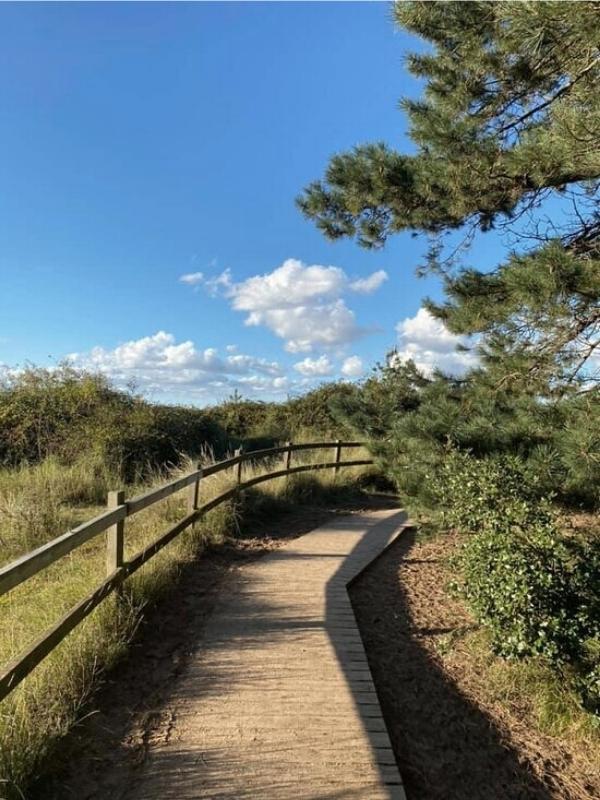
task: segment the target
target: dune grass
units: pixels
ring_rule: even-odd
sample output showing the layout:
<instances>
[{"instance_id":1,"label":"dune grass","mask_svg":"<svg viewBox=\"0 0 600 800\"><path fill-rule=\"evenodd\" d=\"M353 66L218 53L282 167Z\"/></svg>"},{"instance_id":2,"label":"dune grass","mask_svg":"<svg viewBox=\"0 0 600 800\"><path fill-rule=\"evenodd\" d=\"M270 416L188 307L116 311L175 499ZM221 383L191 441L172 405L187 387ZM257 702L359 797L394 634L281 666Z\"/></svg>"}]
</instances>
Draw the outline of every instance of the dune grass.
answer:
<instances>
[{"instance_id":1,"label":"dune grass","mask_svg":"<svg viewBox=\"0 0 600 800\"><path fill-rule=\"evenodd\" d=\"M109 597L37 667L29 677L0 704L0 798L24 798L27 785L44 759L51 754L53 743L80 720L89 699L105 673L125 652L147 603L154 601L174 585L181 566L198 557L207 544L214 545L236 535L240 524L249 525L253 517L276 512L317 499L336 501L336 496L355 490L369 468L343 468L336 477L332 469L309 472L269 481L217 507L172 542L126 582L122 598ZM82 458L69 467L50 459L35 465L0 471L0 563L5 563L102 511L107 490L119 486L117 477L105 465L92 458ZM0 661L3 665L100 583L105 573L105 540L102 534L0 598ZM125 529L125 558L131 557L186 513L186 489L127 519ZM229 469L201 481L201 504L235 486L235 472ZM194 461L183 459L180 467L153 476L149 482L126 487L127 497L191 470ZM327 450L294 454L294 464L329 461ZM244 464L244 481L265 472L266 464ZM355 450L350 458L365 458Z\"/></svg>"}]
</instances>

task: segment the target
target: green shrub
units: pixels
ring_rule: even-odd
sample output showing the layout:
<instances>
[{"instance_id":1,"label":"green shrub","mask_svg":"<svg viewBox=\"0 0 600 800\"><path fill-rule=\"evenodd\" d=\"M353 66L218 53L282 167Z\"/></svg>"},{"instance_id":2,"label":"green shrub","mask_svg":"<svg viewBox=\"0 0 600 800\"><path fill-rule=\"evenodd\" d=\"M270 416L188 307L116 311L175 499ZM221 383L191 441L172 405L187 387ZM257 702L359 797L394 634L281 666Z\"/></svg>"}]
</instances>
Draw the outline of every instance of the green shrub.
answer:
<instances>
[{"instance_id":1,"label":"green shrub","mask_svg":"<svg viewBox=\"0 0 600 800\"><path fill-rule=\"evenodd\" d=\"M196 408L152 405L139 397L113 388L103 376L91 374L64 366L55 370L30 368L7 379L0 387L0 465L17 466L23 463L37 463L52 456L65 464L74 464L85 452L105 464L108 469L121 473L122 480L130 482L157 468L178 463L182 452L197 453L209 448L221 456L227 449L227 438L223 430L206 411Z\"/></svg>"},{"instance_id":2,"label":"green shrub","mask_svg":"<svg viewBox=\"0 0 600 800\"><path fill-rule=\"evenodd\" d=\"M461 591L477 618L489 630L493 651L506 658L517 659L540 657L569 674L587 707L600 710L600 540L586 541L564 535L550 497L542 495L545 479L539 480L526 461L513 455L499 454L479 458L448 447L436 465L431 463L428 495L436 525L471 534L458 560Z\"/></svg>"},{"instance_id":3,"label":"green shrub","mask_svg":"<svg viewBox=\"0 0 600 800\"><path fill-rule=\"evenodd\" d=\"M600 661L596 647L600 642L600 541L584 542L561 535L548 507L531 504L523 516L523 502L517 502L514 510L507 499L504 508L504 530L500 520L486 524L482 532L468 540L461 555L462 591L478 620L489 629L493 650L503 657L521 659L539 655L558 668L570 667L574 673L576 685L587 707L600 711ZM526 516L527 524L510 524Z\"/></svg>"},{"instance_id":4,"label":"green shrub","mask_svg":"<svg viewBox=\"0 0 600 800\"><path fill-rule=\"evenodd\" d=\"M502 536L491 530L471 538L464 548L461 559L465 595L479 620L487 626L491 634L494 651L506 657L541 655L556 663L572 661L579 654L581 642L592 636L597 622L590 618L590 605L586 578L588 567L576 549L558 535L553 525L542 521L536 525L531 525L526 532L507 531Z\"/></svg>"},{"instance_id":5,"label":"green shrub","mask_svg":"<svg viewBox=\"0 0 600 800\"><path fill-rule=\"evenodd\" d=\"M490 529L500 533L514 526L525 527L531 522L538 521L542 513L547 520L553 518L548 498L540 499L540 486L536 476L531 474L526 464L518 457L503 454L476 458L467 452L446 448L429 461L425 477L419 472L414 480L426 480L427 486L418 488L421 499L427 501L421 505L443 529L456 529L466 533L477 533Z\"/></svg>"}]
</instances>

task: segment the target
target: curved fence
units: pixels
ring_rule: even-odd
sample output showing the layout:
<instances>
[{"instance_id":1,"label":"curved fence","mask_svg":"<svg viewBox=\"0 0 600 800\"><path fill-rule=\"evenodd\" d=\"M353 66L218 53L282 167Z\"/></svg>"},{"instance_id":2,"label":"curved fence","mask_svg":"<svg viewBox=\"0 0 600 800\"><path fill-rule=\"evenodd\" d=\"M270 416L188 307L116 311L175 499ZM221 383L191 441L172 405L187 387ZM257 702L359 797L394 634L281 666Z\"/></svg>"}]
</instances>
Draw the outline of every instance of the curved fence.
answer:
<instances>
[{"instance_id":1,"label":"curved fence","mask_svg":"<svg viewBox=\"0 0 600 800\"><path fill-rule=\"evenodd\" d=\"M0 597L101 533L106 533L106 551L107 574L105 580L27 648L0 671L0 701L4 698L76 627L109 595L119 589L125 579L136 571L204 514L222 503L234 498L239 492L266 481L306 471L361 466L373 464L372 459L342 461L342 450L364 447L363 442L347 442L338 441L298 444L288 443L284 446L244 453L240 450L231 458L205 467L201 467L184 476L127 500L123 491L109 492L107 511L28 553L0 569ZM124 560L125 519L184 489L188 492L188 513L130 559ZM199 504L202 479L229 469L235 469L235 486L204 504ZM334 460L292 466L292 453L300 451L334 449ZM274 466L273 459L282 457L282 466L246 481L242 480L244 463L267 459L269 468Z\"/></svg>"}]
</instances>

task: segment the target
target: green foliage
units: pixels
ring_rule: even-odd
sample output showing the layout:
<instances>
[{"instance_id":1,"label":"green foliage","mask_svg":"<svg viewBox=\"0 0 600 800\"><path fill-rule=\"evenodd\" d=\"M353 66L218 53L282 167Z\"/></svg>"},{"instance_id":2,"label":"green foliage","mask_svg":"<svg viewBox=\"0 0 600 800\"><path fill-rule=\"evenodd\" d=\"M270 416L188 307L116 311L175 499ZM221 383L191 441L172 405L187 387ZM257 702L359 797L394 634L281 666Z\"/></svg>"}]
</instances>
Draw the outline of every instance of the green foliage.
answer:
<instances>
[{"instance_id":1,"label":"green foliage","mask_svg":"<svg viewBox=\"0 0 600 800\"><path fill-rule=\"evenodd\" d=\"M380 246L389 235L405 229L432 231L460 227L471 219L485 231L502 218L514 216L522 204L531 203L544 188L559 191L569 183L597 179L599 165L592 144L596 142L598 113L597 87L600 74L598 47L600 24L596 2L580 2L575 16L567 4L552 2L524 3L498 2L396 2L394 11L397 24L429 42L431 50L408 56L407 68L426 84L422 99L402 101L418 151L414 156L397 153L383 143L366 144L332 158L323 181L311 184L299 200L300 208L331 238L356 235L363 246Z\"/></svg>"},{"instance_id":2,"label":"green foliage","mask_svg":"<svg viewBox=\"0 0 600 800\"><path fill-rule=\"evenodd\" d=\"M275 432L285 431L288 439L301 438L309 432L318 433L325 438L342 438L351 433L351 428L334 411L336 404L355 395L356 389L353 384L341 382L329 382L299 396L290 398L286 403L275 407L270 418L271 429Z\"/></svg>"},{"instance_id":3,"label":"green foliage","mask_svg":"<svg viewBox=\"0 0 600 800\"><path fill-rule=\"evenodd\" d=\"M182 452L199 453L208 446L221 454L227 445L223 431L200 409L151 405L139 397L113 389L104 376L78 371L66 366L56 370L29 368L8 379L0 388L0 464L15 465L25 462L36 462L52 456L65 463L75 463L82 453L91 453L101 462L122 473L124 479L130 481L136 476L159 466L177 463Z\"/></svg>"},{"instance_id":4,"label":"green foliage","mask_svg":"<svg viewBox=\"0 0 600 800\"><path fill-rule=\"evenodd\" d=\"M11 467L26 463L32 464L52 458L65 465L76 464L83 452L128 482L150 475L155 469L179 463L182 453L200 454L208 450L218 457L242 445L248 450L270 447L282 441L312 438L341 438L352 434L353 428L333 411L333 406L359 394L358 387L349 383L327 383L305 394L280 403L253 401L234 396L221 404L204 409L150 404L141 397L115 389L104 377L63 366L55 371L32 367L8 377L0 387L0 465Z\"/></svg>"},{"instance_id":5,"label":"green foliage","mask_svg":"<svg viewBox=\"0 0 600 800\"><path fill-rule=\"evenodd\" d=\"M236 447L247 438L264 434L266 421L269 413L271 404L243 399L236 396L208 409L206 413L215 425L222 428L228 440Z\"/></svg>"},{"instance_id":6,"label":"green foliage","mask_svg":"<svg viewBox=\"0 0 600 800\"><path fill-rule=\"evenodd\" d=\"M550 522L553 518L548 504L539 500L539 486L535 476L529 475L525 464L517 456L499 455L476 459L466 452L449 450L444 456L431 478L429 489L434 508L439 510L439 520L444 529L453 528L463 532L474 534L484 532L501 537L514 528L527 529L529 525L541 521Z\"/></svg>"},{"instance_id":7,"label":"green foliage","mask_svg":"<svg viewBox=\"0 0 600 800\"><path fill-rule=\"evenodd\" d=\"M560 535L556 523L548 520L546 511L542 510L539 520L534 521L535 508L528 510L528 522L526 528L517 528L505 520L498 520L468 541L461 558L463 590L478 620L486 625L491 634L492 644L498 654L510 658L541 656L557 666L574 665L576 682L586 704L591 709L600 712L600 694L597 683L600 661L597 657L597 649L600 645L600 544L597 540L584 544ZM503 526L506 530L500 535L498 529Z\"/></svg>"},{"instance_id":8,"label":"green foliage","mask_svg":"<svg viewBox=\"0 0 600 800\"><path fill-rule=\"evenodd\" d=\"M221 428L227 438L229 449L242 445L248 450L272 446L276 443L289 440L300 440L310 437L340 438L350 433L352 429L335 411L336 405L355 395L357 390L353 384L329 382L299 396L291 397L281 403L253 401L236 397L206 410L209 419Z\"/></svg>"},{"instance_id":9,"label":"green foliage","mask_svg":"<svg viewBox=\"0 0 600 800\"><path fill-rule=\"evenodd\" d=\"M420 402L419 392L428 382L411 362L404 364L397 362L394 350L388 356L386 362L377 364L371 375L359 384L347 386L347 391L335 393L329 401L330 412L336 421L354 433L375 440L381 440L388 436L391 427L398 416L417 408Z\"/></svg>"},{"instance_id":10,"label":"green foliage","mask_svg":"<svg viewBox=\"0 0 600 800\"><path fill-rule=\"evenodd\" d=\"M530 393L556 395L559 389L598 381L591 363L600 331L600 213L597 206L600 175L600 17L596 1L580 2L574 15L569 4L556 2L397 2L394 7L395 22L425 40L430 47L407 57L408 70L425 84L421 98L402 101L417 152L401 154L383 143L369 143L332 157L323 180L312 183L299 200L300 209L331 238L354 236L366 247L383 246L388 236L407 230L424 233L432 239L426 265L443 275L446 301L426 304L455 333L479 334L483 362L495 379ZM476 234L497 227L510 231L519 248L493 271L465 267L460 258ZM562 198L560 215L549 218L542 207L549 198ZM455 231L464 239L445 256L444 236Z\"/></svg>"},{"instance_id":11,"label":"green foliage","mask_svg":"<svg viewBox=\"0 0 600 800\"><path fill-rule=\"evenodd\" d=\"M563 502L576 506L597 507L600 500L600 399L595 393L574 394L552 401L505 386L498 387L486 371L471 374L467 380L456 380L438 374L429 379L422 377L413 384L414 393L411 407L404 406L404 392L392 389L387 427L372 445L388 475L394 479L399 490L415 508L432 509L441 504L432 481L452 449L470 453L477 457L499 454L518 457L523 463L525 478L540 494L553 495ZM373 427L357 414L350 414L359 435L373 435ZM377 418L374 412L368 419ZM394 410L394 398L398 405Z\"/></svg>"},{"instance_id":12,"label":"green foliage","mask_svg":"<svg viewBox=\"0 0 600 800\"><path fill-rule=\"evenodd\" d=\"M395 2L395 22L426 41L426 47L408 56L408 70L425 84L421 98L402 101L416 150L406 155L381 142L364 144L331 158L322 181L310 183L298 201L299 207L329 238L354 237L365 247L381 247L389 236L404 231L424 233L431 239L426 267L442 276L445 300L425 306L454 333L474 335L481 366L459 380L437 373L427 377L390 359L383 370L331 407L358 431L374 439L373 448L409 503L444 524L472 534L463 557L464 591L478 618L490 629L495 650L506 657L542 657L560 669L570 669L586 703L599 710L600 544L567 537L560 530L549 500L595 508L600 504L600 391L596 356L600 342L600 16L597 2L564 3L554 2ZM494 227L510 233L515 246L495 269L475 269L460 262L473 237ZM447 237L455 251L445 257ZM554 220L545 214L561 207Z\"/></svg>"},{"instance_id":13,"label":"green foliage","mask_svg":"<svg viewBox=\"0 0 600 800\"><path fill-rule=\"evenodd\" d=\"M547 498L539 497L540 485L528 472L525 464L514 456L494 456L477 459L466 453L449 450L432 480L431 493L438 503L438 524L471 534L457 561L460 577L456 584L471 607L477 620L489 629L493 650L504 658L542 657L558 669L571 669L571 677L584 702L591 710L600 711L600 694L597 690L600 638L600 540L579 538L561 533L558 516Z\"/></svg>"}]
</instances>

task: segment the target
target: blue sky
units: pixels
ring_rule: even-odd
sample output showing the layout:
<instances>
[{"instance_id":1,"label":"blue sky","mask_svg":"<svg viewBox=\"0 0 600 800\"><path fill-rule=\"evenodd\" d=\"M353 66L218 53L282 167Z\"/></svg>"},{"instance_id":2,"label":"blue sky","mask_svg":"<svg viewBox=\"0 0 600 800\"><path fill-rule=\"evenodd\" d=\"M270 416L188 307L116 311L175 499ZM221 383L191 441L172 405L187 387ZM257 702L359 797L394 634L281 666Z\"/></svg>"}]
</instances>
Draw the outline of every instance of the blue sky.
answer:
<instances>
[{"instance_id":1,"label":"blue sky","mask_svg":"<svg viewBox=\"0 0 600 800\"><path fill-rule=\"evenodd\" d=\"M387 3L67 3L0 4L0 363L14 367L29 361L48 366L73 353L75 364L103 370L119 384L133 379L147 396L158 401L208 403L238 391L249 397L281 397L332 377L356 379L395 344L427 362L440 356L450 362L455 339L419 310L423 295L440 296L437 282L413 277L426 243L401 234L381 252L367 252L350 241L330 243L295 209L294 198L306 183L320 176L331 154L365 141L383 140L404 150L411 148L397 100L420 89L403 67L403 54L420 45L392 26ZM494 247L479 251L491 265L498 254Z\"/></svg>"}]
</instances>

